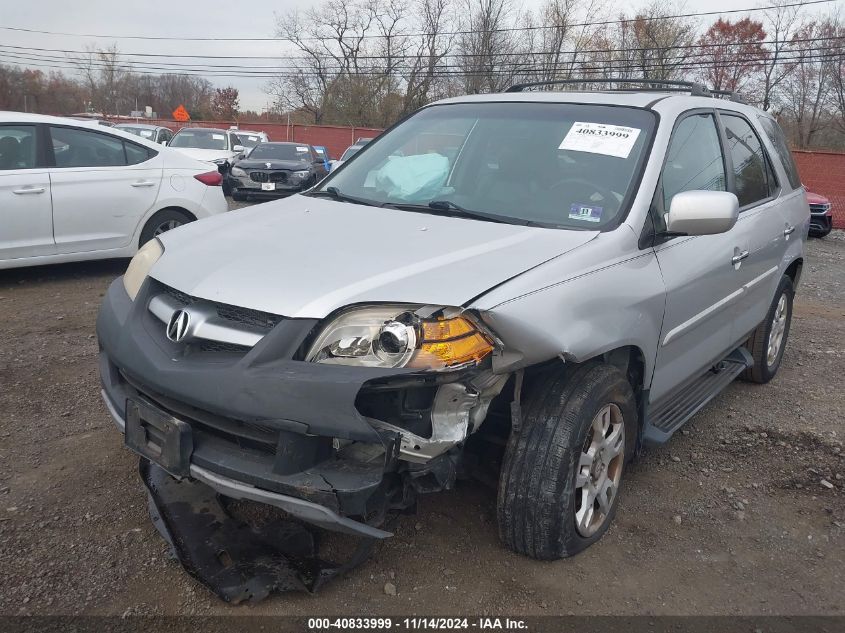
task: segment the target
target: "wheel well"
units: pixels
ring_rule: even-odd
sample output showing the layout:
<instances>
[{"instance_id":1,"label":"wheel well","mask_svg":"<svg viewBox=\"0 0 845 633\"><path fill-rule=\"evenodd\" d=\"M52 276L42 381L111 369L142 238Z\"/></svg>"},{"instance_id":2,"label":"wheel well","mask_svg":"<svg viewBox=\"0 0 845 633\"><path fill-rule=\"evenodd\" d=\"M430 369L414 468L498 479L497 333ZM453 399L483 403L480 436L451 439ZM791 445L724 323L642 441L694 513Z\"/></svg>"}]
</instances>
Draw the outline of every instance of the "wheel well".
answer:
<instances>
[{"instance_id":1,"label":"wheel well","mask_svg":"<svg viewBox=\"0 0 845 633\"><path fill-rule=\"evenodd\" d=\"M197 220L197 217L192 213L186 209L176 206L169 206L157 210L151 215L147 219L141 227L138 234L139 238L139 248L144 245L141 242L141 237L145 229L149 223L155 216L164 211L173 210L171 211L176 211L184 215L192 222Z\"/></svg>"},{"instance_id":2,"label":"wheel well","mask_svg":"<svg viewBox=\"0 0 845 633\"><path fill-rule=\"evenodd\" d=\"M785 271L785 275L789 276L793 283L794 288L795 286L796 288L800 280L801 275L803 266L803 258L798 258L790 263L790 264Z\"/></svg>"},{"instance_id":3,"label":"wheel well","mask_svg":"<svg viewBox=\"0 0 845 633\"><path fill-rule=\"evenodd\" d=\"M176 206L163 207L165 208L160 209L154 213L152 217L156 214L162 211L171 210L177 211L184 214L192 221L196 221L197 217L191 212L184 208Z\"/></svg>"}]
</instances>

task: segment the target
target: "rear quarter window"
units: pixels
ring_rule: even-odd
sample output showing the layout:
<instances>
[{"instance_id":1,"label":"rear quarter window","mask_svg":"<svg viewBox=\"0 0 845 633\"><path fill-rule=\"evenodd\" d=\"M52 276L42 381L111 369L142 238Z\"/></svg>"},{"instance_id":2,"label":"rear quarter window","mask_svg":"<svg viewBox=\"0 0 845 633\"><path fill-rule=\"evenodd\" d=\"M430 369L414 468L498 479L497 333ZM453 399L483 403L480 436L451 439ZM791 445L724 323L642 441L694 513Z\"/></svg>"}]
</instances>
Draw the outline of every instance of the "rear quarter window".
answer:
<instances>
[{"instance_id":1,"label":"rear quarter window","mask_svg":"<svg viewBox=\"0 0 845 633\"><path fill-rule=\"evenodd\" d=\"M778 123L773 119L767 116L758 116L759 121L764 132L774 147L775 151L782 166L786 174L790 185L793 190L801 186L801 182L800 177L793 157L789 148L784 134Z\"/></svg>"}]
</instances>

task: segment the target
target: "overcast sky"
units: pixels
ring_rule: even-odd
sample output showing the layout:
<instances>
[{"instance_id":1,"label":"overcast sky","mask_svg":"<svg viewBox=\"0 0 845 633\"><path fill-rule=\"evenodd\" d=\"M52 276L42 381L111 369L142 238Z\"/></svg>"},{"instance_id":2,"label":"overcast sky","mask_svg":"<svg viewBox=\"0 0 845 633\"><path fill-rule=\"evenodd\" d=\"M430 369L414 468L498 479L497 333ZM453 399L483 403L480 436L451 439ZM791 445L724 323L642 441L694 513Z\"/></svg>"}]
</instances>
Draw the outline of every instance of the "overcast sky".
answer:
<instances>
[{"instance_id":1,"label":"overcast sky","mask_svg":"<svg viewBox=\"0 0 845 633\"><path fill-rule=\"evenodd\" d=\"M296 8L306 8L320 0L251 0L245 3L186 0L149 0L128 3L111 0L85 0L78 2L63 0L0 0L0 26L75 33L184 37L268 38L274 35L275 16ZM174 41L153 41L47 35L0 30L0 45L82 50L87 45L95 44L105 48L116 42L121 52L142 53L206 55L282 55L291 50L280 42L254 41L224 42ZM219 77L210 79L218 86L232 85L240 90L240 108L261 111L269 105L270 99L262 90L265 79ZM681 5L685 12L715 11L769 5L769 0L688 0ZM610 12L627 11L648 4L648 0L633 0L623 3L609 1ZM530 9L540 5L543 0L514 0L515 5ZM248 60L193 60L202 63L247 64ZM812 9L842 8L845 0L838 0L828 5L820 5ZM26 64L1 54L0 62ZM255 60L253 64L272 65L271 60ZM192 60L173 59L180 63Z\"/></svg>"}]
</instances>

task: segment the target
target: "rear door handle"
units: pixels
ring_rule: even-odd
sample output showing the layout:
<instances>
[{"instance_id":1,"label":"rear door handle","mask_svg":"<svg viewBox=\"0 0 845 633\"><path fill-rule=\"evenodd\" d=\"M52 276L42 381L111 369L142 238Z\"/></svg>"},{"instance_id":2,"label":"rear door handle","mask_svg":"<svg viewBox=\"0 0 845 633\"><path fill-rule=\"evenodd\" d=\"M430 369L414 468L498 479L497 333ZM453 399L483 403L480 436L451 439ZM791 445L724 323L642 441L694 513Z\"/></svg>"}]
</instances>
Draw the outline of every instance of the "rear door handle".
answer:
<instances>
[{"instance_id":1,"label":"rear door handle","mask_svg":"<svg viewBox=\"0 0 845 633\"><path fill-rule=\"evenodd\" d=\"M133 187L150 187L155 185L156 183L152 181L139 181L137 182L131 183L132 188Z\"/></svg>"},{"instance_id":2,"label":"rear door handle","mask_svg":"<svg viewBox=\"0 0 845 633\"><path fill-rule=\"evenodd\" d=\"M37 194L44 193L46 189L43 187L30 187L21 189L13 190L13 193L18 195Z\"/></svg>"},{"instance_id":3,"label":"rear door handle","mask_svg":"<svg viewBox=\"0 0 845 633\"><path fill-rule=\"evenodd\" d=\"M784 236L788 236L792 234L795 230L795 226L790 226L785 229L784 228L783 234Z\"/></svg>"},{"instance_id":4,"label":"rear door handle","mask_svg":"<svg viewBox=\"0 0 845 633\"><path fill-rule=\"evenodd\" d=\"M738 264L749 256L749 251L745 250L736 255L732 257L732 264L734 265Z\"/></svg>"}]
</instances>

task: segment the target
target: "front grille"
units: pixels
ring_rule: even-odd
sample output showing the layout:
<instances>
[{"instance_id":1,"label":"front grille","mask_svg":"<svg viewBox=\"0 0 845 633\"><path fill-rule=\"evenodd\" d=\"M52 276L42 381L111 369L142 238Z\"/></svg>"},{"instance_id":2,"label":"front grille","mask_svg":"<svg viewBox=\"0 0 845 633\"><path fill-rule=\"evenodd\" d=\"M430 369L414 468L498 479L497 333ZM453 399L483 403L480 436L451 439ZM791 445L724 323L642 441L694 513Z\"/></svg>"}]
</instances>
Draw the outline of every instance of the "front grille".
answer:
<instances>
[{"instance_id":1,"label":"front grille","mask_svg":"<svg viewBox=\"0 0 845 633\"><path fill-rule=\"evenodd\" d=\"M816 214L825 214L829 210L830 206L829 204L811 204L809 205L811 213Z\"/></svg>"},{"instance_id":2,"label":"front grille","mask_svg":"<svg viewBox=\"0 0 845 633\"><path fill-rule=\"evenodd\" d=\"M249 175L252 181L260 183L270 182L279 183L284 183L288 181L288 173L284 171L252 171Z\"/></svg>"},{"instance_id":3,"label":"front grille","mask_svg":"<svg viewBox=\"0 0 845 633\"><path fill-rule=\"evenodd\" d=\"M284 317L270 313L206 300L202 300L214 306L219 317L230 322L243 324L269 330L279 323ZM171 296L184 306L201 300L168 286L163 285L163 289Z\"/></svg>"}]
</instances>

